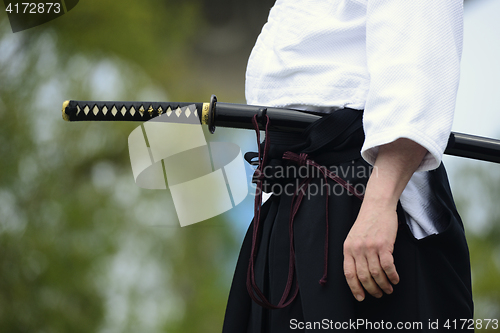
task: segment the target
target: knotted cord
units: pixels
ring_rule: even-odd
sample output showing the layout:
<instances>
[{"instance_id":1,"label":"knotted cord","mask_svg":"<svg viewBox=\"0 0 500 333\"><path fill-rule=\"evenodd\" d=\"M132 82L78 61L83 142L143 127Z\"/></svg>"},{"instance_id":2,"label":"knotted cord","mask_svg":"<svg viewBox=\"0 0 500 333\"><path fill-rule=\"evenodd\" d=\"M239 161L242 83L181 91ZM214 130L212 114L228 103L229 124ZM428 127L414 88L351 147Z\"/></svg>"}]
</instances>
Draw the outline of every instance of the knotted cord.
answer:
<instances>
[{"instance_id":1,"label":"knotted cord","mask_svg":"<svg viewBox=\"0 0 500 333\"><path fill-rule=\"evenodd\" d=\"M289 305L296 297L298 293L299 287L295 277L295 263L294 234L293 223L300 206L305 193L304 188L309 186L312 177L307 177L301 181L292 198L291 205L291 210L289 220L289 270L286 285L282 296L277 305L272 304L265 296L256 283L254 267L261 233L260 214L262 203L262 193L264 177L264 168L266 164L268 156L270 141L268 134L270 119L264 111L262 116L265 120L264 130L266 135L263 149L261 148L259 122L256 114L252 119L252 123L256 132L258 148L258 165L254 175L254 180L256 183L256 193L254 207L254 215L252 243L247 278L247 289L251 298L258 304L269 309L280 309ZM339 184L345 189L361 200L363 200L363 194L357 192L357 190L350 184L333 172L325 167L318 164L305 153L297 154L290 151L286 151L281 158L295 163L301 166L310 166L320 171L323 176L323 180L327 183L328 178ZM327 283L329 226L328 219L329 193L327 193L325 203L325 229L324 262L324 271L319 283L323 286ZM295 281L295 287L292 295L289 294Z\"/></svg>"}]
</instances>

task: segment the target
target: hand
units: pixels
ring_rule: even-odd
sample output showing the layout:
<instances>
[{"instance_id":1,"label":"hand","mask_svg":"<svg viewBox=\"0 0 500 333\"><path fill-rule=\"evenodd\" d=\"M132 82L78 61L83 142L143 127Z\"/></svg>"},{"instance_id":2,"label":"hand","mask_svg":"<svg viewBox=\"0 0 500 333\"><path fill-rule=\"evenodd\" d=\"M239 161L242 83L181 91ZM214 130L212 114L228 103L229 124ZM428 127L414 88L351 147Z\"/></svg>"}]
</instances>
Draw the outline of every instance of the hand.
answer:
<instances>
[{"instance_id":1,"label":"hand","mask_svg":"<svg viewBox=\"0 0 500 333\"><path fill-rule=\"evenodd\" d=\"M400 196L414 172L418 167L426 153L426 149L409 139L399 139L388 144L381 146L374 164L374 169L367 184L364 199L357 218L344 243L344 272L348 284L355 298L359 301L365 300L365 290L376 298L382 297L384 292L388 294L394 292L391 284L398 284L399 278L392 255L398 227L396 208Z\"/></svg>"},{"instance_id":2,"label":"hand","mask_svg":"<svg viewBox=\"0 0 500 333\"><path fill-rule=\"evenodd\" d=\"M388 207L383 207L374 202L366 202L365 200L356 221L350 231L344 244L344 272L348 284L355 298L359 301L365 300L365 293L363 288L371 295L378 298L382 297L384 292L390 294L394 291L391 284L397 284L400 280L394 264L394 260L392 255L398 227L397 215L395 209Z\"/></svg>"}]
</instances>

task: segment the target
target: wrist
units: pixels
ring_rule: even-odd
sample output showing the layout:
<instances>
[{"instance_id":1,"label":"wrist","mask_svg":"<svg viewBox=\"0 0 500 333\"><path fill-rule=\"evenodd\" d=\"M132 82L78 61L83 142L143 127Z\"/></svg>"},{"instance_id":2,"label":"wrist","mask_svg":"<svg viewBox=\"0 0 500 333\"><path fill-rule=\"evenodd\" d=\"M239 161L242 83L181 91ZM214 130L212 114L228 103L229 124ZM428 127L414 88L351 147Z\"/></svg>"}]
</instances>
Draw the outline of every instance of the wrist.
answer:
<instances>
[{"instance_id":1,"label":"wrist","mask_svg":"<svg viewBox=\"0 0 500 333\"><path fill-rule=\"evenodd\" d=\"M397 176L395 179L392 174L388 173L387 170L375 169L368 181L363 201L375 207L392 208L396 208L398 202L403 189L401 187L400 181Z\"/></svg>"},{"instance_id":2,"label":"wrist","mask_svg":"<svg viewBox=\"0 0 500 333\"><path fill-rule=\"evenodd\" d=\"M373 186L367 186L363 201L363 205L368 206L372 209L396 209L399 199L400 193L393 188L390 188L386 186L381 187Z\"/></svg>"}]
</instances>

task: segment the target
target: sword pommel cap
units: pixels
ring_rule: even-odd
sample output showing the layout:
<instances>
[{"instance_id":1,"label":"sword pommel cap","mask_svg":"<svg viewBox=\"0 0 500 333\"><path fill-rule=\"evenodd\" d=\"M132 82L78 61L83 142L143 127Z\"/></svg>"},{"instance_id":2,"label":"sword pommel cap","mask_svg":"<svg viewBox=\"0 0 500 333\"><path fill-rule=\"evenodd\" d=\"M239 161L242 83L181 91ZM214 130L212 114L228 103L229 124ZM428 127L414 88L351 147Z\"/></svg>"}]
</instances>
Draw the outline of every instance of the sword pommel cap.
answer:
<instances>
[{"instance_id":1,"label":"sword pommel cap","mask_svg":"<svg viewBox=\"0 0 500 333\"><path fill-rule=\"evenodd\" d=\"M70 101L68 100L67 100L63 103L62 110L62 118L66 121L70 121L69 115L66 113L66 109L68 106Z\"/></svg>"}]
</instances>

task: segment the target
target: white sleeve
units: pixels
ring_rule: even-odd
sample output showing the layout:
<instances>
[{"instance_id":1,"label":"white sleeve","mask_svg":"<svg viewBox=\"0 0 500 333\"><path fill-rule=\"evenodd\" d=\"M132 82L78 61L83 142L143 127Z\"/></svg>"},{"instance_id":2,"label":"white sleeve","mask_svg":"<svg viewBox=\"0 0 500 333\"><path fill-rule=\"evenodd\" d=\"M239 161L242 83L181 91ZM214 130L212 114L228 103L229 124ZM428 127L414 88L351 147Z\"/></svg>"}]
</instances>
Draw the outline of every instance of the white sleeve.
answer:
<instances>
[{"instance_id":1,"label":"white sleeve","mask_svg":"<svg viewBox=\"0 0 500 333\"><path fill-rule=\"evenodd\" d=\"M392 142L400 138L408 138L425 147L428 151L417 171L431 170L439 166L451 130L459 79L459 72L463 35L463 0L427 0L415 1L393 0L367 0L366 39L367 64L370 77L370 86L365 108L363 121L366 138L361 152L364 159L373 164L376 158L379 146Z\"/></svg>"}]
</instances>

